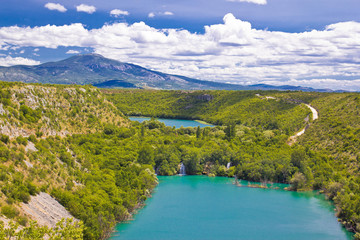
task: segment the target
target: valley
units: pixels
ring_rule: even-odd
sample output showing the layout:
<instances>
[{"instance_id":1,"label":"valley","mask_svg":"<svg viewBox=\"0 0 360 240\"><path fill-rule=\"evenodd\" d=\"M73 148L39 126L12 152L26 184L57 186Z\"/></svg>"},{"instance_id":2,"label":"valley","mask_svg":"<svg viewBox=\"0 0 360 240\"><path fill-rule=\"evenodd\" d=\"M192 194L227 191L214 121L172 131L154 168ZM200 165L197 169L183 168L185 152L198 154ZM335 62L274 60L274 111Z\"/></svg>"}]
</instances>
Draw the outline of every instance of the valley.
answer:
<instances>
[{"instance_id":1,"label":"valley","mask_svg":"<svg viewBox=\"0 0 360 240\"><path fill-rule=\"evenodd\" d=\"M179 174L181 165L185 167L187 175L202 175L233 178L255 182L262 186L267 183L279 183L288 184L288 191L317 191L333 201L336 207L336 215L343 226L353 233L355 239L359 238L358 226L360 222L358 208L360 192L358 156L360 122L357 117L360 110L359 93L286 92L272 91L203 91L168 91L131 89L101 90L91 86L26 84L2 82L0 103L2 111L1 119L0 174L1 189L0 202L1 212L6 222L15 221L26 230L33 219L21 204L30 202L39 194L48 194L64 207L81 225L79 239L108 239L117 223L131 219L136 211L144 206L158 184L158 176L173 176ZM155 118L205 121L216 126L193 127L167 126ZM142 122L130 121L129 116L145 116L151 118ZM290 146L288 139L306 127L306 132L297 135L297 141ZM65 234L77 225L59 227L61 234ZM33 231L46 233L40 225ZM309 104L317 110L318 119L315 112L303 103ZM261 187L258 191L278 191ZM260 99L257 94L270 97Z\"/></svg>"}]
</instances>

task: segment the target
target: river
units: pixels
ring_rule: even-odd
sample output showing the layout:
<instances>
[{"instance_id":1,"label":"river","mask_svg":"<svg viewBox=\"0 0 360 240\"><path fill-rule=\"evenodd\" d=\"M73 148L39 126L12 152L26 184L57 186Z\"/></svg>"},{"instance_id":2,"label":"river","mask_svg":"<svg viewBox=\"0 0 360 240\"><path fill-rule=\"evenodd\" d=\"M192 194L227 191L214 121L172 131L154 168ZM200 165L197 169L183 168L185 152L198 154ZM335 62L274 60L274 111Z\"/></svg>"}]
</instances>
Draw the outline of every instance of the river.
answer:
<instances>
[{"instance_id":1,"label":"river","mask_svg":"<svg viewBox=\"0 0 360 240\"><path fill-rule=\"evenodd\" d=\"M291 192L283 190L248 188L246 182L242 182L243 187L239 187L233 184L234 179L221 177L193 176L173 176L169 177L159 176L160 183L153 193L153 197L146 201L146 206L134 216L134 220L127 223L118 224L111 240L156 239L200 239L213 239L262 240L266 239L287 240L342 240L351 239L351 234L344 229L338 222L334 214L334 206L321 195L314 192Z\"/></svg>"},{"instance_id":2,"label":"river","mask_svg":"<svg viewBox=\"0 0 360 240\"><path fill-rule=\"evenodd\" d=\"M180 128L181 126L186 127L196 127L200 126L201 128L206 127L212 127L215 125L208 124L201 122L193 120L189 120L173 119L169 119L157 118L158 121L165 123L166 126L171 126L171 127L175 126L175 128ZM152 119L148 117L129 117L130 120L135 121L141 122Z\"/></svg>"}]
</instances>

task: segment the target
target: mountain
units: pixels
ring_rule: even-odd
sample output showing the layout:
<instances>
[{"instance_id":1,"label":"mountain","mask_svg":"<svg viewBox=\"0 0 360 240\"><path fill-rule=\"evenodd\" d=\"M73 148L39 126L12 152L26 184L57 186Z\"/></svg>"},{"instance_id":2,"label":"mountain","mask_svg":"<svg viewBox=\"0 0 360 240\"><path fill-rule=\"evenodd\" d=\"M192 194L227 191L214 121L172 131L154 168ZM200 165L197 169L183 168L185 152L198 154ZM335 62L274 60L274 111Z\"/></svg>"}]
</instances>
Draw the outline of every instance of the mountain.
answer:
<instances>
[{"instance_id":1,"label":"mountain","mask_svg":"<svg viewBox=\"0 0 360 240\"><path fill-rule=\"evenodd\" d=\"M20 65L9 67L0 67L0 81L19 81L27 83L75 84L83 85L90 84L102 88L143 88L166 89L199 90L207 89L240 90L291 90L314 91L332 91L324 89L320 90L311 88L291 86L274 86L262 84L254 85L240 85L200 80L190 78L178 75L172 75L150 70L134 64L124 63L119 61L106 58L98 54L86 54L71 57L67 59L55 62L50 62L33 66L28 66Z\"/></svg>"}]
</instances>

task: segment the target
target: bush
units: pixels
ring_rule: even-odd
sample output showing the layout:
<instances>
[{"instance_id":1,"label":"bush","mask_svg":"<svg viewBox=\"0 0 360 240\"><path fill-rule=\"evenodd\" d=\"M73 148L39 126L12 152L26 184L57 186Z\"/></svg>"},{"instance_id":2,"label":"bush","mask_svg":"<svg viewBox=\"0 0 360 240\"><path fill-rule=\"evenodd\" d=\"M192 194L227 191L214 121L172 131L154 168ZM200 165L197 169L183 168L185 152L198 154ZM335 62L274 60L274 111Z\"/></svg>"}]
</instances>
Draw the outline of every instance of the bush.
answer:
<instances>
[{"instance_id":1,"label":"bush","mask_svg":"<svg viewBox=\"0 0 360 240\"><path fill-rule=\"evenodd\" d=\"M2 134L0 135L0 139L3 143L8 144L10 140L9 141L9 136Z\"/></svg>"},{"instance_id":2,"label":"bush","mask_svg":"<svg viewBox=\"0 0 360 240\"><path fill-rule=\"evenodd\" d=\"M27 144L28 139L27 141L27 139L21 136L20 136L16 138L16 142L20 145L22 145L26 146Z\"/></svg>"},{"instance_id":3,"label":"bush","mask_svg":"<svg viewBox=\"0 0 360 240\"><path fill-rule=\"evenodd\" d=\"M19 215L19 211L14 207L10 205L6 205L1 208L1 213L7 217L7 218L12 219Z\"/></svg>"},{"instance_id":4,"label":"bush","mask_svg":"<svg viewBox=\"0 0 360 240\"><path fill-rule=\"evenodd\" d=\"M37 144L37 139L35 135L30 135L28 138L28 140L35 144L36 142Z\"/></svg>"},{"instance_id":5,"label":"bush","mask_svg":"<svg viewBox=\"0 0 360 240\"><path fill-rule=\"evenodd\" d=\"M27 217L23 216L18 216L16 219L17 222L22 226L26 226L28 222L28 221Z\"/></svg>"},{"instance_id":6,"label":"bush","mask_svg":"<svg viewBox=\"0 0 360 240\"><path fill-rule=\"evenodd\" d=\"M10 155L10 151L4 146L3 145L2 143L0 146L0 162L5 162L9 160Z\"/></svg>"},{"instance_id":7,"label":"bush","mask_svg":"<svg viewBox=\"0 0 360 240\"><path fill-rule=\"evenodd\" d=\"M38 121L41 117L42 110L39 108L35 110L34 110L29 107L25 105L21 105L20 108L20 117L24 119L26 121L32 123L37 123Z\"/></svg>"}]
</instances>

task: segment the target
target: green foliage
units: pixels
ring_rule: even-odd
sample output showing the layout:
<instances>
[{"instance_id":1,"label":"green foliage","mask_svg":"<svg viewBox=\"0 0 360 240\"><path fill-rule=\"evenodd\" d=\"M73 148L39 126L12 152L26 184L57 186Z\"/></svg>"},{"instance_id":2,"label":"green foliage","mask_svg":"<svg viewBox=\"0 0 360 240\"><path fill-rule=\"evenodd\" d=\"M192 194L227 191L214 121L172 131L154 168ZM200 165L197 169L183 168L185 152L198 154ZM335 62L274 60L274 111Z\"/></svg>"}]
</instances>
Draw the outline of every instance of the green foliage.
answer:
<instances>
[{"instance_id":1,"label":"green foliage","mask_svg":"<svg viewBox=\"0 0 360 240\"><path fill-rule=\"evenodd\" d=\"M303 173L297 172L293 176L290 181L291 185L291 189L295 191L300 190L305 188L306 180L306 179Z\"/></svg>"},{"instance_id":2,"label":"green foliage","mask_svg":"<svg viewBox=\"0 0 360 240\"><path fill-rule=\"evenodd\" d=\"M127 115L188 119L200 119L214 124L221 125L227 124L229 120L235 124L242 124L253 127L260 127L264 129L273 130L280 129L289 135L304 126L304 119L309 113L309 109L303 107L290 101L267 99L260 98L255 94L268 95L279 94L275 91L185 91L165 91L143 90L123 90L104 90L107 96L118 108L121 111Z\"/></svg>"},{"instance_id":3,"label":"green foliage","mask_svg":"<svg viewBox=\"0 0 360 240\"><path fill-rule=\"evenodd\" d=\"M13 206L9 205L6 205L1 207L1 213L7 217L7 218L12 219L19 215L19 211Z\"/></svg>"},{"instance_id":4,"label":"green foliage","mask_svg":"<svg viewBox=\"0 0 360 240\"><path fill-rule=\"evenodd\" d=\"M213 123L223 125L210 128L170 128L154 119L124 127L116 116L123 116L114 108L109 108L105 100L97 90L86 87L86 94L76 86L70 89L55 87L60 105L65 107L61 111L52 106L24 107L10 101L8 105L3 104L11 117L11 121L18 120L19 125L30 126L36 136L11 140L4 135L0 137L0 183L2 197L8 202L2 208L12 203L25 202L40 191L47 191L58 200L77 218L83 221L80 233L73 229L60 234L60 229L68 229L67 222L62 222L57 235L64 239L71 235L86 239L106 239L117 222L126 220L150 195L157 182L153 169L160 175L174 175L179 173L181 162L185 165L187 174L202 174L234 177L249 181L291 183L290 190L320 190L336 203L339 218L349 229L360 232L360 177L359 170L360 96L355 93L324 93L237 91L169 91L117 90L107 95L119 109L127 114L204 120ZM43 119L48 119L58 130L71 129L79 134L73 134L66 137L50 137L43 133ZM307 102L319 110L320 118L314 122L310 119L307 123L303 120L312 113L300 102ZM288 137L309 123L309 127L293 146L287 145ZM22 145L26 145L28 140L36 144L37 151L26 152ZM25 220L15 215L16 220L25 224ZM32 235L33 230L28 230L33 239L42 234ZM263 98L268 95L276 97L276 100ZM33 167L26 167L24 160L31 163ZM31 92L39 97L42 93L35 92ZM225 168L230 161L231 168ZM25 98L19 94L18 99Z\"/></svg>"},{"instance_id":5,"label":"green foliage","mask_svg":"<svg viewBox=\"0 0 360 240\"><path fill-rule=\"evenodd\" d=\"M38 108L34 110L31 108L23 104L23 105L20 106L20 119L23 119L25 122L34 123L38 122L42 115L42 109Z\"/></svg>"},{"instance_id":6,"label":"green foliage","mask_svg":"<svg viewBox=\"0 0 360 240\"><path fill-rule=\"evenodd\" d=\"M10 140L9 137L9 136L2 134L0 134L0 141L1 141L6 144L8 144Z\"/></svg>"},{"instance_id":7,"label":"green foliage","mask_svg":"<svg viewBox=\"0 0 360 240\"><path fill-rule=\"evenodd\" d=\"M41 240L45 239L56 240L82 240L84 227L82 222L73 221L73 219L63 219L57 223L55 229L50 229L45 226L39 226L36 222L32 221L30 222L29 226L26 226L19 230L19 224L12 221L10 221L9 225L6 229L1 221L0 224L0 240Z\"/></svg>"},{"instance_id":8,"label":"green foliage","mask_svg":"<svg viewBox=\"0 0 360 240\"><path fill-rule=\"evenodd\" d=\"M27 140L27 139L21 136L19 136L16 138L16 142L20 145L22 145L26 146L28 141Z\"/></svg>"},{"instance_id":9,"label":"green foliage","mask_svg":"<svg viewBox=\"0 0 360 240\"><path fill-rule=\"evenodd\" d=\"M0 162L5 162L9 160L10 155L10 151L4 144L0 143Z\"/></svg>"}]
</instances>

